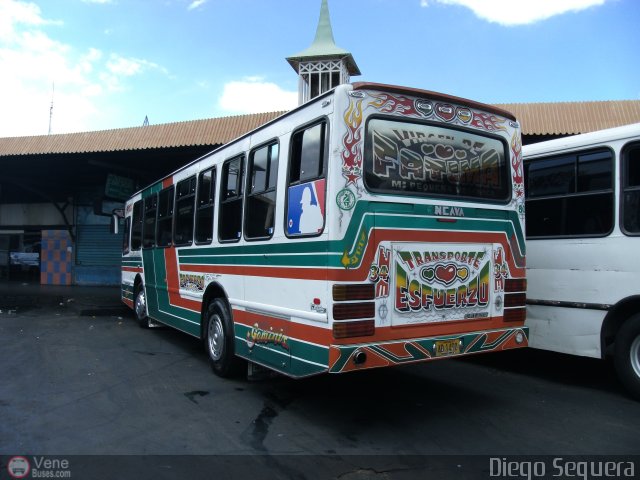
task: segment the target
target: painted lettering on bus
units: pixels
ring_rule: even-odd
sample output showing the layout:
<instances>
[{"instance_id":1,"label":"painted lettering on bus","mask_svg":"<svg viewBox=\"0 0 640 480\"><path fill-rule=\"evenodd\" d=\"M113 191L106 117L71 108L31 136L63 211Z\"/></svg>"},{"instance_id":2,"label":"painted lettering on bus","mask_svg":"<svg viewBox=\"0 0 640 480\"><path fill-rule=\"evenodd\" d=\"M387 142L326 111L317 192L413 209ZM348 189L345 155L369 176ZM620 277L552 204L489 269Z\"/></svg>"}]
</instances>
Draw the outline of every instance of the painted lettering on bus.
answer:
<instances>
[{"instance_id":1,"label":"painted lettering on bus","mask_svg":"<svg viewBox=\"0 0 640 480\"><path fill-rule=\"evenodd\" d=\"M414 312L422 310L439 310L455 308L486 307L489 302L489 265L488 261L480 270L477 275L468 281L449 288L436 286L437 274L433 278L433 282L424 281L430 275L421 275L422 279L410 276L400 263L396 263L395 309L399 312ZM436 265L433 269L436 273L440 268L442 277L438 280L456 279L445 275L454 275L450 265Z\"/></svg>"}]
</instances>

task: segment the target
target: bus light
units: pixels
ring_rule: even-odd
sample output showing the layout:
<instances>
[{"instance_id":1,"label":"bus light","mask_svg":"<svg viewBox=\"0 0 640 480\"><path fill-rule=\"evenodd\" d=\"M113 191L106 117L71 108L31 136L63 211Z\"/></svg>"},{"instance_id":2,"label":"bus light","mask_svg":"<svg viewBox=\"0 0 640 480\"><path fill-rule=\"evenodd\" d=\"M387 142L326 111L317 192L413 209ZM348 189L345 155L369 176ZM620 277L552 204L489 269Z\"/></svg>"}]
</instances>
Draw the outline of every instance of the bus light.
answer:
<instances>
[{"instance_id":1,"label":"bus light","mask_svg":"<svg viewBox=\"0 0 640 480\"><path fill-rule=\"evenodd\" d=\"M505 287L504 291L507 293L518 292L526 292L527 286L527 279L506 279L505 283Z\"/></svg>"},{"instance_id":2,"label":"bus light","mask_svg":"<svg viewBox=\"0 0 640 480\"><path fill-rule=\"evenodd\" d=\"M367 284L334 284L332 288L333 300L336 301L371 300L375 299L375 288L373 283L369 283Z\"/></svg>"},{"instance_id":3,"label":"bus light","mask_svg":"<svg viewBox=\"0 0 640 480\"><path fill-rule=\"evenodd\" d=\"M503 320L506 322L524 322L526 318L526 308L514 308L510 309L505 309L504 314Z\"/></svg>"},{"instance_id":4,"label":"bus light","mask_svg":"<svg viewBox=\"0 0 640 480\"><path fill-rule=\"evenodd\" d=\"M365 318L371 318L375 317L375 302L360 302L357 303L333 304L333 319L338 320L358 319Z\"/></svg>"},{"instance_id":5,"label":"bus light","mask_svg":"<svg viewBox=\"0 0 640 480\"><path fill-rule=\"evenodd\" d=\"M522 307L526 305L526 293L508 293L504 295L504 308L517 307Z\"/></svg>"},{"instance_id":6,"label":"bus light","mask_svg":"<svg viewBox=\"0 0 640 480\"><path fill-rule=\"evenodd\" d=\"M370 336L374 335L375 331L374 319L350 322L335 322L333 325L333 335L336 339L353 337Z\"/></svg>"}]
</instances>

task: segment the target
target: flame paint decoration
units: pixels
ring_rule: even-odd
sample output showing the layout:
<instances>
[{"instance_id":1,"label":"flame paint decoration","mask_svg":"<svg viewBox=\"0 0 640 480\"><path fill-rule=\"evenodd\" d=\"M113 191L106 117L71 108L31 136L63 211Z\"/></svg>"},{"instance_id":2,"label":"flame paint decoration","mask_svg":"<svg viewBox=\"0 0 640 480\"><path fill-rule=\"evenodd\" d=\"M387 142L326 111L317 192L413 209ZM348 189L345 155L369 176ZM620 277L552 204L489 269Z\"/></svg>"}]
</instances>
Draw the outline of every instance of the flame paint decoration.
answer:
<instances>
[{"instance_id":1,"label":"flame paint decoration","mask_svg":"<svg viewBox=\"0 0 640 480\"><path fill-rule=\"evenodd\" d=\"M507 129L503 124L506 120L493 114L489 114L480 112L473 111L473 117L470 124L478 128L486 130L491 132L496 131L506 131Z\"/></svg>"},{"instance_id":2,"label":"flame paint decoration","mask_svg":"<svg viewBox=\"0 0 640 480\"><path fill-rule=\"evenodd\" d=\"M511 149L513 154L512 159L514 190L517 198L524 197L524 184L522 158L522 151L521 138L517 131L515 131L511 139Z\"/></svg>"},{"instance_id":3,"label":"flame paint decoration","mask_svg":"<svg viewBox=\"0 0 640 480\"><path fill-rule=\"evenodd\" d=\"M406 115L419 115L414 106L414 102L402 96L395 97L395 96L388 94L381 94L372 96L375 100L368 104L383 113L391 113L393 114L398 113Z\"/></svg>"},{"instance_id":4,"label":"flame paint decoration","mask_svg":"<svg viewBox=\"0 0 640 480\"><path fill-rule=\"evenodd\" d=\"M347 133L343 136L342 167L342 175L347 179L346 186L356 183L362 176L362 164L363 160L361 146L362 135L361 126L363 116L362 111L362 99L355 99L350 96L350 102L347 110L344 115L344 120L347 127Z\"/></svg>"}]
</instances>

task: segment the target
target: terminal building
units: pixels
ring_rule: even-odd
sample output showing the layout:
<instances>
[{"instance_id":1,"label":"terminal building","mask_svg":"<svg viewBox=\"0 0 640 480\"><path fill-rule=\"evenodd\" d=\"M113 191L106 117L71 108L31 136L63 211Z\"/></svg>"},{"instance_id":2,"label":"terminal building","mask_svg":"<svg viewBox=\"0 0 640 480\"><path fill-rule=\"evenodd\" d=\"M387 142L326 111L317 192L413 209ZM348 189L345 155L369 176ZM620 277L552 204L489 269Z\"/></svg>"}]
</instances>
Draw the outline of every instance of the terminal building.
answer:
<instances>
[{"instance_id":1,"label":"terminal building","mask_svg":"<svg viewBox=\"0 0 640 480\"><path fill-rule=\"evenodd\" d=\"M0 279L28 281L56 285L120 285L121 236L109 234L109 224L112 210L121 207L130 194L229 141L272 120L286 112L264 113L90 132L22 137L0 138ZM501 104L496 106L512 112L521 124L524 144L640 122L640 100ZM304 102L361 74L352 54L335 44L326 0L322 0L320 16L314 40L309 48L286 59L299 77L299 102Z\"/></svg>"}]
</instances>

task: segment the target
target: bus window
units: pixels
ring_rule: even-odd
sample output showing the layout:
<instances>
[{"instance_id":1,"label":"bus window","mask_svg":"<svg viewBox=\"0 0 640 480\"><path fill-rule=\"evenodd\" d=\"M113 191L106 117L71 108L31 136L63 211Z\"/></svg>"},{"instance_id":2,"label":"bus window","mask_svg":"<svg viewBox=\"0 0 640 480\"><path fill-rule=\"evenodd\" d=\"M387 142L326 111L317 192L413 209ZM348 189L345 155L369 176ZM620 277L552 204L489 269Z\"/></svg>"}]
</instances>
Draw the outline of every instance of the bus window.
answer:
<instances>
[{"instance_id":1,"label":"bus window","mask_svg":"<svg viewBox=\"0 0 640 480\"><path fill-rule=\"evenodd\" d=\"M525 165L525 177L527 181L526 226L527 236L531 238L549 237L607 235L613 227L614 198L613 193L613 156L609 149L529 160Z\"/></svg>"},{"instance_id":2,"label":"bus window","mask_svg":"<svg viewBox=\"0 0 640 480\"><path fill-rule=\"evenodd\" d=\"M222 178L220 198L218 234L221 242L239 241L242 227L242 211L243 203L242 186L244 155L225 161L222 168Z\"/></svg>"},{"instance_id":3,"label":"bus window","mask_svg":"<svg viewBox=\"0 0 640 480\"><path fill-rule=\"evenodd\" d=\"M132 220L131 247L131 250L140 250L142 243L142 237L143 215L143 200L139 200L133 205Z\"/></svg>"},{"instance_id":4,"label":"bus window","mask_svg":"<svg viewBox=\"0 0 640 480\"><path fill-rule=\"evenodd\" d=\"M177 184L174 241L174 245L189 245L193 242L194 209L196 186L196 176L191 177L182 181Z\"/></svg>"},{"instance_id":5,"label":"bus window","mask_svg":"<svg viewBox=\"0 0 640 480\"><path fill-rule=\"evenodd\" d=\"M161 191L158 198L157 217L157 246L164 247L171 245L171 240L172 224L174 205L174 187L172 186Z\"/></svg>"},{"instance_id":6,"label":"bus window","mask_svg":"<svg viewBox=\"0 0 640 480\"><path fill-rule=\"evenodd\" d=\"M318 235L323 231L325 216L325 181L324 176L326 148L326 123L322 122L308 127L293 134L292 141L287 198L286 235L293 236Z\"/></svg>"},{"instance_id":7,"label":"bus window","mask_svg":"<svg viewBox=\"0 0 640 480\"><path fill-rule=\"evenodd\" d=\"M125 220L125 225L123 239L123 254L125 254L129 253L130 249L130 245L131 223L131 217L126 217Z\"/></svg>"},{"instance_id":8,"label":"bus window","mask_svg":"<svg viewBox=\"0 0 640 480\"><path fill-rule=\"evenodd\" d=\"M144 200L144 217L142 241L143 248L149 248L155 246L156 219L157 201L158 201L157 194L153 193Z\"/></svg>"},{"instance_id":9,"label":"bus window","mask_svg":"<svg viewBox=\"0 0 640 480\"><path fill-rule=\"evenodd\" d=\"M487 201L505 201L509 198L511 182L506 144L501 139L446 127L374 118L368 122L365 150L365 183L369 191L397 195L421 195L476 199Z\"/></svg>"},{"instance_id":10,"label":"bus window","mask_svg":"<svg viewBox=\"0 0 640 480\"><path fill-rule=\"evenodd\" d=\"M198 181L198 197L196 213L195 240L197 244L210 244L213 238L213 219L215 196L216 170L213 168L200 173Z\"/></svg>"},{"instance_id":11,"label":"bus window","mask_svg":"<svg viewBox=\"0 0 640 480\"><path fill-rule=\"evenodd\" d=\"M256 149L250 156L248 171L249 182L247 196L247 209L245 217L245 238L250 239L270 238L273 234L275 206L276 202L276 190L278 167L278 157L279 151L278 144L274 143Z\"/></svg>"},{"instance_id":12,"label":"bus window","mask_svg":"<svg viewBox=\"0 0 640 480\"><path fill-rule=\"evenodd\" d=\"M323 122L297 132L292 136L292 146L291 159L289 173L289 184L302 183L323 176L324 169L325 145L325 136L326 124Z\"/></svg>"},{"instance_id":13,"label":"bus window","mask_svg":"<svg viewBox=\"0 0 640 480\"><path fill-rule=\"evenodd\" d=\"M623 226L623 230L627 233L632 234L636 234L640 233L640 142L626 147L623 153L623 167L622 171L624 176L623 183L623 202L622 206Z\"/></svg>"}]
</instances>

